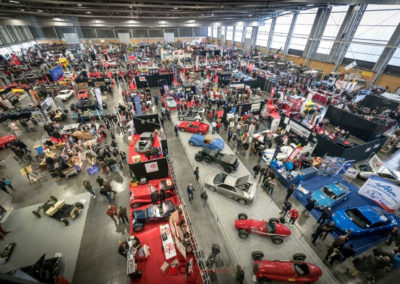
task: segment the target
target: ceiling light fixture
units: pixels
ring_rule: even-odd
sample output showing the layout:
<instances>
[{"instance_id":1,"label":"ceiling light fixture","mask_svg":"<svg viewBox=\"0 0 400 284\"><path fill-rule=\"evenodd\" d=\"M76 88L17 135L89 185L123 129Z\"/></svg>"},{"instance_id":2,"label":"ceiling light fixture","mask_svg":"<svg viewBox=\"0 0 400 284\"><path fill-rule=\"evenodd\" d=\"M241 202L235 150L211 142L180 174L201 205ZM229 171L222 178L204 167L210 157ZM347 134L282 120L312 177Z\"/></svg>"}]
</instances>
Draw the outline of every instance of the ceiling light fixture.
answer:
<instances>
[{"instance_id":1,"label":"ceiling light fixture","mask_svg":"<svg viewBox=\"0 0 400 284\"><path fill-rule=\"evenodd\" d=\"M77 6L80 7L83 5L79 3L78 2Z\"/></svg>"},{"instance_id":2,"label":"ceiling light fixture","mask_svg":"<svg viewBox=\"0 0 400 284\"><path fill-rule=\"evenodd\" d=\"M87 11L86 12L87 14L91 14L93 12Z\"/></svg>"},{"instance_id":3,"label":"ceiling light fixture","mask_svg":"<svg viewBox=\"0 0 400 284\"><path fill-rule=\"evenodd\" d=\"M59 18L53 18L54 21L63 21L63 19Z\"/></svg>"},{"instance_id":4,"label":"ceiling light fixture","mask_svg":"<svg viewBox=\"0 0 400 284\"><path fill-rule=\"evenodd\" d=\"M37 12L42 13L43 11L44 10L38 9L37 8Z\"/></svg>"},{"instance_id":5,"label":"ceiling light fixture","mask_svg":"<svg viewBox=\"0 0 400 284\"><path fill-rule=\"evenodd\" d=\"M24 9L20 9L21 13L22 12L26 11Z\"/></svg>"},{"instance_id":6,"label":"ceiling light fixture","mask_svg":"<svg viewBox=\"0 0 400 284\"><path fill-rule=\"evenodd\" d=\"M195 23L195 20L188 20L187 23Z\"/></svg>"},{"instance_id":7,"label":"ceiling light fixture","mask_svg":"<svg viewBox=\"0 0 400 284\"><path fill-rule=\"evenodd\" d=\"M166 24L166 21L159 21L159 24Z\"/></svg>"},{"instance_id":8,"label":"ceiling light fixture","mask_svg":"<svg viewBox=\"0 0 400 284\"><path fill-rule=\"evenodd\" d=\"M174 7L174 10L177 10L178 8L179 7Z\"/></svg>"},{"instance_id":9,"label":"ceiling light fixture","mask_svg":"<svg viewBox=\"0 0 400 284\"><path fill-rule=\"evenodd\" d=\"M130 9L134 8L132 7L134 6L129 6Z\"/></svg>"},{"instance_id":10,"label":"ceiling light fixture","mask_svg":"<svg viewBox=\"0 0 400 284\"><path fill-rule=\"evenodd\" d=\"M15 0L9 0L10 3L20 4L20 2Z\"/></svg>"}]
</instances>

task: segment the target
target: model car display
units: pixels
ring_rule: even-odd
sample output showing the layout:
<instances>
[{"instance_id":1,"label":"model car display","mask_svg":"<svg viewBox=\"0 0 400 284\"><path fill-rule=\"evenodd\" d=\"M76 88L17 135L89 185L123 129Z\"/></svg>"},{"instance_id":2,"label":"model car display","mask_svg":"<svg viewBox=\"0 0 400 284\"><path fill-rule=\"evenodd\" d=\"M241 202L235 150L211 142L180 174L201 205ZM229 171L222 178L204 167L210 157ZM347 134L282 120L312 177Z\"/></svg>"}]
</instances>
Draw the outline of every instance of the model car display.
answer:
<instances>
[{"instance_id":1,"label":"model car display","mask_svg":"<svg viewBox=\"0 0 400 284\"><path fill-rule=\"evenodd\" d=\"M69 204L65 204L65 200L57 200L57 198L51 195L48 200L34 211L32 211L33 215L39 218L41 217L41 210L47 216L56 219L61 225L65 226L69 225L69 220L73 220L77 218L84 206L81 202L77 202L73 205Z\"/></svg>"},{"instance_id":2,"label":"model car display","mask_svg":"<svg viewBox=\"0 0 400 284\"><path fill-rule=\"evenodd\" d=\"M252 233L267 237L270 237L273 243L278 244L283 243L283 239L291 235L291 232L289 228L283 224L279 223L279 220L275 218L272 218L267 221L263 220L259 220L249 219L246 213L240 213L237 220L235 220L235 227L238 231L239 237L243 239L247 239L250 233Z\"/></svg>"},{"instance_id":3,"label":"model car display","mask_svg":"<svg viewBox=\"0 0 400 284\"><path fill-rule=\"evenodd\" d=\"M100 109L97 101L92 101L88 99L86 100L80 100L76 103L75 104L71 104L71 109L73 110L75 107L81 110L81 111L90 110ZM102 103L103 109L105 109L107 108L107 104L103 101Z\"/></svg>"},{"instance_id":4,"label":"model car display","mask_svg":"<svg viewBox=\"0 0 400 284\"><path fill-rule=\"evenodd\" d=\"M135 151L138 153L144 153L148 150L152 148L155 137L154 133L150 132L144 132L140 135L140 139L137 142L135 146Z\"/></svg>"},{"instance_id":5,"label":"model car display","mask_svg":"<svg viewBox=\"0 0 400 284\"><path fill-rule=\"evenodd\" d=\"M337 230L343 233L349 233L351 237L363 236L373 234L386 233L391 231L393 227L397 226L397 222L392 215L386 213L381 209L377 207L373 206L364 206L360 207L354 207L335 211L332 215L332 219L334 223Z\"/></svg>"},{"instance_id":6,"label":"model car display","mask_svg":"<svg viewBox=\"0 0 400 284\"><path fill-rule=\"evenodd\" d=\"M166 96L165 99L166 103L168 108L176 108L177 106L177 104L174 98L170 96Z\"/></svg>"},{"instance_id":7,"label":"model car display","mask_svg":"<svg viewBox=\"0 0 400 284\"><path fill-rule=\"evenodd\" d=\"M219 138L215 138L211 135L209 135L203 136L198 134L194 134L189 140L188 142L190 146L196 146L206 148L208 149L221 151L224 147L224 142L223 140Z\"/></svg>"},{"instance_id":8,"label":"model car display","mask_svg":"<svg viewBox=\"0 0 400 284\"><path fill-rule=\"evenodd\" d=\"M199 108L201 109L190 109L186 111L179 111L178 114L178 119L182 121L185 120L187 120L194 121L192 120L201 121L203 120L204 108Z\"/></svg>"},{"instance_id":9,"label":"model car display","mask_svg":"<svg viewBox=\"0 0 400 284\"><path fill-rule=\"evenodd\" d=\"M151 222L163 221L168 220L169 216L176 210L176 207L171 200L167 200L160 205L152 205L143 210L134 210L132 213L133 220L132 223L132 227L134 232L139 232L143 230L146 223Z\"/></svg>"},{"instance_id":10,"label":"model car display","mask_svg":"<svg viewBox=\"0 0 400 284\"><path fill-rule=\"evenodd\" d=\"M89 95L89 94L88 90L79 90L78 93L78 98L79 100L88 99Z\"/></svg>"},{"instance_id":11,"label":"model car display","mask_svg":"<svg viewBox=\"0 0 400 284\"><path fill-rule=\"evenodd\" d=\"M282 161L282 160L286 160L292 152L294 148L290 146L283 146L281 147L280 148L280 152L277 154L276 159ZM262 152L262 158L265 162L269 162L272 158L274 154L276 149L267 149Z\"/></svg>"},{"instance_id":12,"label":"model car display","mask_svg":"<svg viewBox=\"0 0 400 284\"><path fill-rule=\"evenodd\" d=\"M202 150L198 152L195 156L195 160L199 162L202 162L203 160L208 163L214 162L220 164L228 174L234 171L238 168L239 164L238 158L234 155L230 154L219 153L221 151L204 148Z\"/></svg>"},{"instance_id":13,"label":"model car display","mask_svg":"<svg viewBox=\"0 0 400 284\"><path fill-rule=\"evenodd\" d=\"M235 177L222 173L214 173L207 177L204 183L205 187L209 189L231 198L237 201L241 204L246 204L254 201L256 193L257 188L257 184L248 182L249 176L244 176L239 178Z\"/></svg>"},{"instance_id":14,"label":"model car display","mask_svg":"<svg viewBox=\"0 0 400 284\"><path fill-rule=\"evenodd\" d=\"M264 255L261 251L254 251L251 255L254 262L253 265L253 272L257 280L261 283L272 281L270 280L282 282L303 283L315 283L322 276L322 272L320 268L313 264L305 262L306 256L301 253L297 253L292 256L292 260L280 261L282 260L269 260L263 259Z\"/></svg>"},{"instance_id":15,"label":"model car display","mask_svg":"<svg viewBox=\"0 0 400 284\"><path fill-rule=\"evenodd\" d=\"M56 97L56 98L60 98L62 101L66 101L71 98L74 94L75 92L73 90L65 89L63 90L61 90L57 96Z\"/></svg>"},{"instance_id":16,"label":"model car display","mask_svg":"<svg viewBox=\"0 0 400 284\"><path fill-rule=\"evenodd\" d=\"M4 136L0 137L0 149L7 148L5 147L10 147L13 141L17 139L17 137L13 135L6 135L8 136Z\"/></svg>"},{"instance_id":17,"label":"model car display","mask_svg":"<svg viewBox=\"0 0 400 284\"><path fill-rule=\"evenodd\" d=\"M315 191L311 195L311 199L316 201L316 207L322 209L328 207L332 207L343 201L347 199L351 192L349 188L344 184L339 182L335 182L327 185Z\"/></svg>"},{"instance_id":18,"label":"model car display","mask_svg":"<svg viewBox=\"0 0 400 284\"><path fill-rule=\"evenodd\" d=\"M201 134L205 135L208 131L209 129L209 125L206 123L204 123L196 121L183 121L178 125L178 129L181 131L193 133Z\"/></svg>"},{"instance_id":19,"label":"model car display","mask_svg":"<svg viewBox=\"0 0 400 284\"><path fill-rule=\"evenodd\" d=\"M163 188L165 194L165 198L168 198L174 195L174 190L171 179L164 179L159 182L157 186L153 186L150 184L145 185L145 189L144 186L140 186L133 187L133 189L130 193L130 203L132 208L136 208L140 206L154 202L160 201L160 193Z\"/></svg>"},{"instance_id":20,"label":"model car display","mask_svg":"<svg viewBox=\"0 0 400 284\"><path fill-rule=\"evenodd\" d=\"M31 108L14 108L16 109L12 109L0 113L0 121L4 121L8 119L16 120L22 118L29 118L35 109Z\"/></svg>"}]
</instances>

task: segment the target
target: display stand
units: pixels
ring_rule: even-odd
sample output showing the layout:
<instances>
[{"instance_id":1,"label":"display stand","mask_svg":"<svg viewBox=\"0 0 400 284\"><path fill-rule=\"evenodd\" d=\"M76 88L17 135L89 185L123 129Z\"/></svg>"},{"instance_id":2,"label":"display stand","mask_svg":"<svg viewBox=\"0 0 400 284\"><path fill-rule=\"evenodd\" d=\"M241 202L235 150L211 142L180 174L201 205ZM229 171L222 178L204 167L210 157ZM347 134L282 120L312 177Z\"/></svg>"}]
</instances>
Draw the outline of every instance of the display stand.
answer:
<instances>
[{"instance_id":1,"label":"display stand","mask_svg":"<svg viewBox=\"0 0 400 284\"><path fill-rule=\"evenodd\" d=\"M163 224L165 225L160 225L160 232L162 241L163 249L165 257L166 260L170 259L176 256L177 255L174 242L172 237L171 232L169 225L170 224Z\"/></svg>"}]
</instances>

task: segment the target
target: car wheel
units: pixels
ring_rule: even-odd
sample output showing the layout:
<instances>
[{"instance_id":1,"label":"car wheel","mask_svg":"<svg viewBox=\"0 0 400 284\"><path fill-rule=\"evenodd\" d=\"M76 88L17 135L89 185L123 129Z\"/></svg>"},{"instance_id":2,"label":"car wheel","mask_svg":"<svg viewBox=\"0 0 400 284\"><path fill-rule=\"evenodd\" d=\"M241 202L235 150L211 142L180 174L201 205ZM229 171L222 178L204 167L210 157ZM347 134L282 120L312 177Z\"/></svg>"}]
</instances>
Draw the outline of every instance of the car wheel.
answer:
<instances>
[{"instance_id":1,"label":"car wheel","mask_svg":"<svg viewBox=\"0 0 400 284\"><path fill-rule=\"evenodd\" d=\"M236 200L242 205L246 205L247 202L245 201L247 200L241 199Z\"/></svg>"},{"instance_id":2,"label":"car wheel","mask_svg":"<svg viewBox=\"0 0 400 284\"><path fill-rule=\"evenodd\" d=\"M83 209L84 207L84 205L80 202L76 202L75 205L76 208Z\"/></svg>"},{"instance_id":3,"label":"car wheel","mask_svg":"<svg viewBox=\"0 0 400 284\"><path fill-rule=\"evenodd\" d=\"M269 221L269 223L279 223L279 219L275 218L270 218Z\"/></svg>"},{"instance_id":4,"label":"car wheel","mask_svg":"<svg viewBox=\"0 0 400 284\"><path fill-rule=\"evenodd\" d=\"M297 253L292 256L293 260L298 261L305 261L306 257L306 255L302 253Z\"/></svg>"},{"instance_id":5,"label":"car wheel","mask_svg":"<svg viewBox=\"0 0 400 284\"><path fill-rule=\"evenodd\" d=\"M65 218L61 218L59 221L59 223L63 226L68 226L69 225L69 221Z\"/></svg>"},{"instance_id":6,"label":"car wheel","mask_svg":"<svg viewBox=\"0 0 400 284\"><path fill-rule=\"evenodd\" d=\"M143 230L144 228L144 226L142 225L137 225L133 227L133 229L135 232L139 232Z\"/></svg>"},{"instance_id":7,"label":"car wheel","mask_svg":"<svg viewBox=\"0 0 400 284\"><path fill-rule=\"evenodd\" d=\"M227 173L231 173L233 170L234 169L230 166L225 166L224 169Z\"/></svg>"},{"instance_id":8,"label":"car wheel","mask_svg":"<svg viewBox=\"0 0 400 284\"><path fill-rule=\"evenodd\" d=\"M57 198L51 195L50 197L49 195L49 200L54 201L52 202L56 202L59 200Z\"/></svg>"},{"instance_id":9,"label":"car wheel","mask_svg":"<svg viewBox=\"0 0 400 284\"><path fill-rule=\"evenodd\" d=\"M185 131L184 128L180 128L179 130L183 132Z\"/></svg>"},{"instance_id":10,"label":"car wheel","mask_svg":"<svg viewBox=\"0 0 400 284\"><path fill-rule=\"evenodd\" d=\"M249 235L249 233L247 231L243 230L239 230L239 234L238 232L240 238L245 239L247 239Z\"/></svg>"},{"instance_id":11,"label":"car wheel","mask_svg":"<svg viewBox=\"0 0 400 284\"><path fill-rule=\"evenodd\" d=\"M202 162L203 161L203 157L201 155L197 155L196 154L195 159L197 162Z\"/></svg>"},{"instance_id":12,"label":"car wheel","mask_svg":"<svg viewBox=\"0 0 400 284\"><path fill-rule=\"evenodd\" d=\"M243 220L249 219L248 218L247 214L243 213L239 213L238 215L238 219Z\"/></svg>"},{"instance_id":13,"label":"car wheel","mask_svg":"<svg viewBox=\"0 0 400 284\"><path fill-rule=\"evenodd\" d=\"M193 141L190 141L188 142L190 146L195 146L195 145Z\"/></svg>"},{"instance_id":14,"label":"car wheel","mask_svg":"<svg viewBox=\"0 0 400 284\"><path fill-rule=\"evenodd\" d=\"M211 157L207 156L204 158L205 162L209 163L213 162L212 161Z\"/></svg>"},{"instance_id":15,"label":"car wheel","mask_svg":"<svg viewBox=\"0 0 400 284\"><path fill-rule=\"evenodd\" d=\"M272 242L275 244L282 244L283 243L283 239L279 237L275 236L272 237Z\"/></svg>"},{"instance_id":16,"label":"car wheel","mask_svg":"<svg viewBox=\"0 0 400 284\"><path fill-rule=\"evenodd\" d=\"M41 218L40 212L39 214L37 211L32 211L33 215L37 217L37 218Z\"/></svg>"},{"instance_id":17,"label":"car wheel","mask_svg":"<svg viewBox=\"0 0 400 284\"><path fill-rule=\"evenodd\" d=\"M259 260L260 260L264 257L264 253L260 251L253 251L251 254L251 256L254 261Z\"/></svg>"}]
</instances>

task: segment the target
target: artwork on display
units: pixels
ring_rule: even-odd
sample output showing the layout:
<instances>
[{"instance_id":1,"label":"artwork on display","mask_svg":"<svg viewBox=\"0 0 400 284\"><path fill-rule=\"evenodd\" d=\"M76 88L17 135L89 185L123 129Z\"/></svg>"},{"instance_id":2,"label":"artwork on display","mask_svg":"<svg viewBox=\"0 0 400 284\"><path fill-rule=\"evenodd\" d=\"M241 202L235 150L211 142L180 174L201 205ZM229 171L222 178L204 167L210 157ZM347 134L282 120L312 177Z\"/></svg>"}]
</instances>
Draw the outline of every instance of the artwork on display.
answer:
<instances>
[{"instance_id":1,"label":"artwork on display","mask_svg":"<svg viewBox=\"0 0 400 284\"><path fill-rule=\"evenodd\" d=\"M320 167L320 171L324 174L331 175L337 175L342 167L344 163L345 159L344 158L336 157L325 156L324 160Z\"/></svg>"},{"instance_id":2,"label":"artwork on display","mask_svg":"<svg viewBox=\"0 0 400 284\"><path fill-rule=\"evenodd\" d=\"M151 163L147 163L145 164L145 168L147 173L156 172L159 170L158 167L158 166L157 162L153 162Z\"/></svg>"},{"instance_id":3,"label":"artwork on display","mask_svg":"<svg viewBox=\"0 0 400 284\"><path fill-rule=\"evenodd\" d=\"M400 187L389 181L378 176L372 175L364 184L359 190L358 193L374 201L386 211L390 213L394 212L400 208Z\"/></svg>"}]
</instances>

